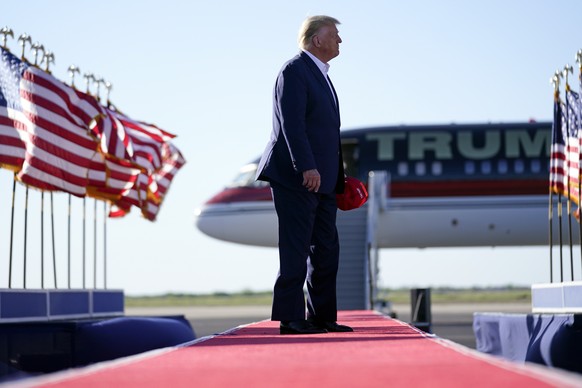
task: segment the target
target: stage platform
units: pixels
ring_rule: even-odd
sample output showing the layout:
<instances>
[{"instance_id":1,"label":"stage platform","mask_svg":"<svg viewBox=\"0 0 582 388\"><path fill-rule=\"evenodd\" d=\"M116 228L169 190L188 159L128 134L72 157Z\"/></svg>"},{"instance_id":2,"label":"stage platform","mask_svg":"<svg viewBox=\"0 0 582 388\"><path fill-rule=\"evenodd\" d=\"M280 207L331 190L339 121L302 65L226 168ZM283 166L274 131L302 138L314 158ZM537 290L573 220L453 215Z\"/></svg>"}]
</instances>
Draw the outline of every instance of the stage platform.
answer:
<instances>
[{"instance_id":1,"label":"stage platform","mask_svg":"<svg viewBox=\"0 0 582 388\"><path fill-rule=\"evenodd\" d=\"M372 311L360 311L341 311L338 321L354 328L354 333L332 333L313 335L279 335L278 322L266 321L249 324L215 336L206 337L178 346L155 350L138 355L38 377L11 384L10 387L109 387L113 386L134 387L277 387L319 386L324 387L520 387L582 387L582 376L529 363L514 363L480 353L423 332L407 324Z\"/></svg>"},{"instance_id":2,"label":"stage platform","mask_svg":"<svg viewBox=\"0 0 582 388\"><path fill-rule=\"evenodd\" d=\"M567 313L582 313L582 282L578 281L572 282L550 283L536 284L532 285L531 289L532 301L532 313L538 313L560 314Z\"/></svg>"},{"instance_id":3,"label":"stage platform","mask_svg":"<svg viewBox=\"0 0 582 388\"><path fill-rule=\"evenodd\" d=\"M0 323L52 321L52 320L75 319L121 316L124 314L124 290L84 289L0 289Z\"/></svg>"},{"instance_id":4,"label":"stage platform","mask_svg":"<svg viewBox=\"0 0 582 388\"><path fill-rule=\"evenodd\" d=\"M124 292L120 290L80 289L0 289L0 382L87 365L175 345L194 340L195 334L188 321L182 316L142 317L124 317Z\"/></svg>"},{"instance_id":5,"label":"stage platform","mask_svg":"<svg viewBox=\"0 0 582 388\"><path fill-rule=\"evenodd\" d=\"M196 336L189 322L182 316L171 316L149 317L132 316L124 317L37 322L11 323L0 324L0 383L37 374L49 373L66 369L94 364L100 362L129 356L194 340Z\"/></svg>"}]
</instances>

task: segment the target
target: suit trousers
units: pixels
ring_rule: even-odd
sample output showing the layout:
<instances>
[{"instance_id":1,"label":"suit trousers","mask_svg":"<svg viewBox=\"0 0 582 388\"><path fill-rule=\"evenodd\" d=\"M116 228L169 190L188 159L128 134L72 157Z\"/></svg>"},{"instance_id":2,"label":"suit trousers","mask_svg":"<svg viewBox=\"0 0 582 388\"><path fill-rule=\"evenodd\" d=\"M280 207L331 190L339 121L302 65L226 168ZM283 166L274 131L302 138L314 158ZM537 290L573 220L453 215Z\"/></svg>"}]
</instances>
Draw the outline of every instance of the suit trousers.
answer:
<instances>
[{"instance_id":1,"label":"suit trousers","mask_svg":"<svg viewBox=\"0 0 582 388\"><path fill-rule=\"evenodd\" d=\"M271 320L279 321L304 320L306 316L305 299L303 289L307 281L307 311L308 317L324 321L337 321L336 283L339 261L339 242L336 224L337 209L335 193L327 194L313 193L306 190L293 190L271 181L271 187L275 206L278 217L279 237L279 254L280 266L274 290Z\"/></svg>"}]
</instances>

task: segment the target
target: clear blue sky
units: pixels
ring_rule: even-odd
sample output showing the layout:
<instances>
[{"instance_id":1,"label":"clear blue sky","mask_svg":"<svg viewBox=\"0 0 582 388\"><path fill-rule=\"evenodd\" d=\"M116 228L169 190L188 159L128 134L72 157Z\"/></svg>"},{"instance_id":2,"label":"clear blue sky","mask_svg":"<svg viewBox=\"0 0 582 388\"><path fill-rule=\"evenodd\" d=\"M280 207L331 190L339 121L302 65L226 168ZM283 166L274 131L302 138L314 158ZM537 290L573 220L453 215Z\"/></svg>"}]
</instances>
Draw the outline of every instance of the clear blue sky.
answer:
<instances>
[{"instance_id":1,"label":"clear blue sky","mask_svg":"<svg viewBox=\"0 0 582 388\"><path fill-rule=\"evenodd\" d=\"M576 51L581 48L580 23L581 1L490 0L485 2L443 1L267 1L112 1L89 2L36 0L3 4L0 24L10 26L17 36L25 32L56 54L53 74L68 83L67 67L72 63L113 83L112 100L123 112L136 119L151 122L179 136L174 141L188 162L175 179L155 223L143 220L135 210L127 218L108 222L108 286L126 289L127 294L153 294L165 292L205 292L271 289L277 270L277 250L224 243L205 236L194 227L194 210L233 178L238 168L261 153L269 135L271 120L271 94L275 77L282 63L297 53L296 33L307 15L327 14L340 19L341 55L331 62L330 74L340 97L343 129L375 125L430 123L507 122L551 119L553 93L548 80L555 70L573 62ZM548 248L387 250L381 253L381 283L386 287L417 286L527 285L548 280ZM11 174L0 169L0 288L7 286ZM39 193L31 193L29 266L38 267L38 217ZM15 285L22 282L22 230L17 228L15 252ZM73 271L80 269L79 233L82 223L74 217ZM66 263L66 240L58 241L59 263ZM29 287L41 284L38 271L31 270L28 275ZM64 210L57 221L61 235L67 230ZM74 213L79 215L81 200L73 198ZM21 53L15 39L8 46L17 54ZM61 210L67 196L59 195L56 204ZM73 287L80 287L80 275L73 274ZM23 188L17 201L23 202ZM92 245L87 252L92 261ZM59 273L61 285L65 274Z\"/></svg>"}]
</instances>

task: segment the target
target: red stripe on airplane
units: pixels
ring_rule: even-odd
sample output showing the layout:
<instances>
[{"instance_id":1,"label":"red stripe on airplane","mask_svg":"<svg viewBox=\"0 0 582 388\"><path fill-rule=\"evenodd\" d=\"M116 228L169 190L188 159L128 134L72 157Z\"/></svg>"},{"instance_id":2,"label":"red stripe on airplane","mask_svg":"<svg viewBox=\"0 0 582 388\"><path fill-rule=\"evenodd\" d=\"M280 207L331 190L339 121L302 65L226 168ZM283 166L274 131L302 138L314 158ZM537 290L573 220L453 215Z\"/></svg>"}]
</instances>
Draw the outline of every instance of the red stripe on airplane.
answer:
<instances>
[{"instance_id":1,"label":"red stripe on airplane","mask_svg":"<svg viewBox=\"0 0 582 388\"><path fill-rule=\"evenodd\" d=\"M541 195L548 194L549 189L548 180L516 180L494 181L480 180L470 181L464 180L462 181L414 182L393 182L389 188L390 197L397 198L432 197L484 196L523 195ZM206 204L228 203L262 201L268 201L272 200L270 187L238 187L236 188L228 188L219 193L206 202Z\"/></svg>"}]
</instances>

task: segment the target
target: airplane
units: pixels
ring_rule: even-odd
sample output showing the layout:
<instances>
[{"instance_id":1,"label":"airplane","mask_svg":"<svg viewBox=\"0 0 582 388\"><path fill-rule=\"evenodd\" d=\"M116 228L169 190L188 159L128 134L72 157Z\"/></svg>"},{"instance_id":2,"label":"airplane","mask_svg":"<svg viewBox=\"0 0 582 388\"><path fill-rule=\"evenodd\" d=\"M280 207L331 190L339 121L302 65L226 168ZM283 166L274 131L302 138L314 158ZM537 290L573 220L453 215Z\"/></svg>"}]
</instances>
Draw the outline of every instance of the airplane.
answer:
<instances>
[{"instance_id":1,"label":"airplane","mask_svg":"<svg viewBox=\"0 0 582 388\"><path fill-rule=\"evenodd\" d=\"M377 230L377 243L379 248L407 248L548 245L549 169L551 141L551 122L503 123L387 126L346 130L341 131L342 149L346 173L367 183L370 171L387 171L389 178L383 208L378 217ZM277 247L277 219L268 183L255 180L258 158L242 167L232 182L195 211L197 228L206 235L220 240L255 246Z\"/></svg>"}]
</instances>

